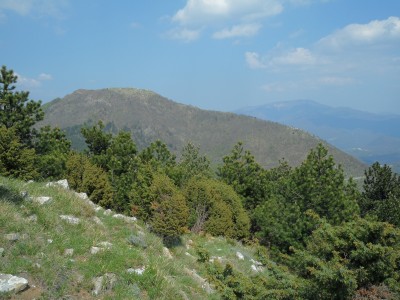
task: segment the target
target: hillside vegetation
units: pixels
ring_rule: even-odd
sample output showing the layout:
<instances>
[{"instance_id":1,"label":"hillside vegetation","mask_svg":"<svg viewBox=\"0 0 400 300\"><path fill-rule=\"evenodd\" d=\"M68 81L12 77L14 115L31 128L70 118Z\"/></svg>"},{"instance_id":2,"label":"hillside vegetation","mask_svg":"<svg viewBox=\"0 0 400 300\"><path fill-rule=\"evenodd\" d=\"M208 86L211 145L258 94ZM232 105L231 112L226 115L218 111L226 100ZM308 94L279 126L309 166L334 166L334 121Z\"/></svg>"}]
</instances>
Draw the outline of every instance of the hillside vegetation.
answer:
<instances>
[{"instance_id":1,"label":"hillside vegetation","mask_svg":"<svg viewBox=\"0 0 400 300\"><path fill-rule=\"evenodd\" d=\"M135 89L104 89L100 90L79 90L61 99L57 99L44 105L45 119L39 126L47 125L58 126L65 130L76 148L83 149L84 141L80 133L80 128L85 124L95 125L101 119L106 126L106 130L116 133L120 130L128 130L140 150L146 147L152 142L160 140L167 144L170 150L177 154L189 142L199 145L203 154L207 155L213 164L219 163L224 155L228 153L239 140L252 152L256 159L263 167L270 168L278 165L279 160L284 159L288 161L290 165L297 166L305 159L309 151L323 141L301 130L275 123L229 113L202 110L198 108L176 103L150 91ZM337 162L341 164L347 173L354 176L361 176L366 167L361 162L328 144L324 143Z\"/></svg>"},{"instance_id":2,"label":"hillside vegetation","mask_svg":"<svg viewBox=\"0 0 400 300\"><path fill-rule=\"evenodd\" d=\"M400 292L400 177L387 166L376 162L365 171L362 189L349 177L322 143L311 149L301 163L294 167L284 160L279 161L276 167L265 169L243 143L237 142L213 169L209 160L194 143L186 143L177 157L164 142L158 140L140 149L128 131L108 132L102 122L80 128L86 149L80 152L71 149L71 143L60 128L48 126L38 128L33 126L44 117L40 102L29 100L27 92L15 91L16 75L3 66L0 73L0 172L0 293L0 297L15 299L90 299L94 298L113 299L316 299L399 299Z\"/></svg>"}]
</instances>

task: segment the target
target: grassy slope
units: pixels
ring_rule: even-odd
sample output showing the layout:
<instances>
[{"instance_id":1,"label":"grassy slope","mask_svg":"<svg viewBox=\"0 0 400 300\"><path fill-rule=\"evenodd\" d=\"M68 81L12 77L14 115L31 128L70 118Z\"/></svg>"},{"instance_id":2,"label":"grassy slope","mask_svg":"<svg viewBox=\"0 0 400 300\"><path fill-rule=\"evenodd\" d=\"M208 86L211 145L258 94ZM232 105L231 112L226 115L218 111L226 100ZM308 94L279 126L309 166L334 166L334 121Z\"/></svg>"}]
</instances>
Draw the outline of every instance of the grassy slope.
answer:
<instances>
[{"instance_id":1,"label":"grassy slope","mask_svg":"<svg viewBox=\"0 0 400 300\"><path fill-rule=\"evenodd\" d=\"M138 146L142 148L157 139L164 141L173 151L179 152L185 144L191 141L200 146L202 151L210 158L213 163L220 163L223 156L228 154L233 147L238 141L242 141L264 167L272 167L277 165L279 160L284 158L292 165L298 165L305 159L310 149L315 147L321 140L303 131L272 122L264 121L255 118L228 113L202 110L195 107L179 104L169 100L153 92L135 89L105 89L101 90L79 90L61 99L57 99L45 106L46 118L41 124L50 124L67 130L75 145L81 147L85 144L78 130L84 123L90 121L94 123L100 120L109 125L110 131L129 130ZM362 175L365 167L361 162L331 146L327 145L337 162L343 165L347 173L356 176Z\"/></svg>"},{"instance_id":2,"label":"grassy slope","mask_svg":"<svg viewBox=\"0 0 400 300\"><path fill-rule=\"evenodd\" d=\"M163 245L160 239L147 231L145 226L139 222L131 223L105 215L103 210L96 212L91 207L76 196L74 192L55 187L46 188L44 183L27 183L0 177L0 247L5 249L0 261L0 272L28 278L31 288L16 296L10 295L0 295L0 298L37 299L99 299L132 299L136 297L142 299L220 299L218 294L207 295L199 283L187 274L184 269L195 269L200 275L205 276L205 265L197 262L195 247L200 244L207 249L211 255L224 257L224 263L228 262L246 274L251 274L251 263L249 259L255 256L252 248L246 248L237 243L228 244L224 238L217 238L188 235L183 238L183 244L172 249L173 260L163 256ZM118 279L116 286L110 291L96 298L92 294L93 284L91 279L106 273L115 273ZM54 201L41 205L22 199L20 195L21 191L27 191L32 196L52 196ZM133 234L138 236L142 234L148 246L146 249L134 247L128 243L128 237ZM95 254L90 254L90 248L105 240L114 245L108 250ZM61 214L73 215L81 219L80 225L71 225L60 219ZM143 275L130 274L125 271L129 268L136 268L145 266L146 270ZM10 233L18 233L22 237L17 241L8 241L4 235ZM73 256L64 256L64 250L72 247L74 251ZM236 256L236 251L242 252L246 259L239 262ZM98 216L105 226L97 225L93 220L93 216ZM28 216L37 215L37 222L28 221ZM192 247L186 249L186 243L190 238L193 242ZM52 243L47 242L51 239Z\"/></svg>"}]
</instances>

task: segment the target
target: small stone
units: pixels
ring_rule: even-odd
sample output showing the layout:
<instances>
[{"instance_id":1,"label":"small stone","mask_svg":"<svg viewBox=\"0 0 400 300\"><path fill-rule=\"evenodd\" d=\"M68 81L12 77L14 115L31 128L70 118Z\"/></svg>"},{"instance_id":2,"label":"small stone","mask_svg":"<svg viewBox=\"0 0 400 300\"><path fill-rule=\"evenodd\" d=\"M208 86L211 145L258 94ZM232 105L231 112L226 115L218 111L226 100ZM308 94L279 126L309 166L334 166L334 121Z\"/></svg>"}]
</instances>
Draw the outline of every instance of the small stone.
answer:
<instances>
[{"instance_id":1,"label":"small stone","mask_svg":"<svg viewBox=\"0 0 400 300\"><path fill-rule=\"evenodd\" d=\"M103 222L96 216L95 215L92 219L95 223L101 226L104 226Z\"/></svg>"},{"instance_id":2,"label":"small stone","mask_svg":"<svg viewBox=\"0 0 400 300\"><path fill-rule=\"evenodd\" d=\"M34 183L34 180L29 180L28 179L27 184Z\"/></svg>"},{"instance_id":3,"label":"small stone","mask_svg":"<svg viewBox=\"0 0 400 300\"><path fill-rule=\"evenodd\" d=\"M125 220L127 222L135 222L138 220L134 217L131 217L120 214L114 214L113 217L114 218Z\"/></svg>"},{"instance_id":4,"label":"small stone","mask_svg":"<svg viewBox=\"0 0 400 300\"><path fill-rule=\"evenodd\" d=\"M264 265L260 262L253 259L250 259L250 263L251 262L256 266L261 266Z\"/></svg>"},{"instance_id":5,"label":"small stone","mask_svg":"<svg viewBox=\"0 0 400 300\"><path fill-rule=\"evenodd\" d=\"M27 199L29 196L28 192L26 191L21 191L20 194L22 198Z\"/></svg>"},{"instance_id":6,"label":"small stone","mask_svg":"<svg viewBox=\"0 0 400 300\"><path fill-rule=\"evenodd\" d=\"M110 209L108 209L104 211L104 215L108 216L112 214L112 210Z\"/></svg>"},{"instance_id":7,"label":"small stone","mask_svg":"<svg viewBox=\"0 0 400 300\"><path fill-rule=\"evenodd\" d=\"M29 222L37 222L37 215L34 214L28 217L27 218L26 220Z\"/></svg>"},{"instance_id":8,"label":"small stone","mask_svg":"<svg viewBox=\"0 0 400 300\"><path fill-rule=\"evenodd\" d=\"M92 280L94 287L92 293L92 294L96 296L99 295L102 289L103 276L99 276L101 277L97 277Z\"/></svg>"},{"instance_id":9,"label":"small stone","mask_svg":"<svg viewBox=\"0 0 400 300\"><path fill-rule=\"evenodd\" d=\"M34 263L33 266L34 267L40 269L41 267L42 266L38 263Z\"/></svg>"},{"instance_id":10,"label":"small stone","mask_svg":"<svg viewBox=\"0 0 400 300\"><path fill-rule=\"evenodd\" d=\"M8 233L10 234L5 234L4 236L6 240L13 241L18 241L20 239L20 235L17 233Z\"/></svg>"},{"instance_id":11,"label":"small stone","mask_svg":"<svg viewBox=\"0 0 400 300\"><path fill-rule=\"evenodd\" d=\"M47 239L47 241L49 244L53 243L53 240L51 239Z\"/></svg>"},{"instance_id":12,"label":"small stone","mask_svg":"<svg viewBox=\"0 0 400 300\"><path fill-rule=\"evenodd\" d=\"M189 239L186 244L186 249L188 249L189 250L193 245L194 244L192 240L190 239Z\"/></svg>"},{"instance_id":13,"label":"small stone","mask_svg":"<svg viewBox=\"0 0 400 300\"><path fill-rule=\"evenodd\" d=\"M75 225L80 223L80 219L70 215L60 215L60 218L71 224L74 224Z\"/></svg>"},{"instance_id":14,"label":"small stone","mask_svg":"<svg viewBox=\"0 0 400 300\"><path fill-rule=\"evenodd\" d=\"M190 252L185 252L185 255L191 258L195 259L196 258L189 253Z\"/></svg>"},{"instance_id":15,"label":"small stone","mask_svg":"<svg viewBox=\"0 0 400 300\"><path fill-rule=\"evenodd\" d=\"M191 270L185 267L184 270L187 274L191 276L206 292L208 294L212 294L214 291L210 284L203 278L199 275L197 273L195 269Z\"/></svg>"},{"instance_id":16,"label":"small stone","mask_svg":"<svg viewBox=\"0 0 400 300\"><path fill-rule=\"evenodd\" d=\"M112 243L111 243L107 241L103 242L98 243L98 247L99 246L106 249L110 249L112 247Z\"/></svg>"},{"instance_id":17,"label":"small stone","mask_svg":"<svg viewBox=\"0 0 400 300\"><path fill-rule=\"evenodd\" d=\"M143 266L139 268L131 268L127 269L127 271L130 275L131 274L143 275L143 274L145 271L145 266Z\"/></svg>"},{"instance_id":18,"label":"small stone","mask_svg":"<svg viewBox=\"0 0 400 300\"><path fill-rule=\"evenodd\" d=\"M72 256L74 252L74 249L70 248L69 249L65 249L64 254L64 256Z\"/></svg>"},{"instance_id":19,"label":"small stone","mask_svg":"<svg viewBox=\"0 0 400 300\"><path fill-rule=\"evenodd\" d=\"M251 268L252 270L256 272L260 272L264 270L263 269L261 266L257 266L253 264L252 263Z\"/></svg>"},{"instance_id":20,"label":"small stone","mask_svg":"<svg viewBox=\"0 0 400 300\"><path fill-rule=\"evenodd\" d=\"M100 294L103 291L108 291L112 290L115 285L117 278L115 274L111 273L107 273L102 276L94 278L93 280L94 288L92 292L92 294L96 296Z\"/></svg>"},{"instance_id":21,"label":"small stone","mask_svg":"<svg viewBox=\"0 0 400 300\"><path fill-rule=\"evenodd\" d=\"M236 255L239 260L244 260L244 257L242 253L238 252L236 252Z\"/></svg>"},{"instance_id":22,"label":"small stone","mask_svg":"<svg viewBox=\"0 0 400 300\"><path fill-rule=\"evenodd\" d=\"M53 198L45 196L42 196L38 197L30 197L30 198L32 201L41 205L45 205L43 204L49 203L53 200L51 199Z\"/></svg>"},{"instance_id":23,"label":"small stone","mask_svg":"<svg viewBox=\"0 0 400 300\"><path fill-rule=\"evenodd\" d=\"M96 205L94 208L95 211L97 212L101 210L103 208L100 206Z\"/></svg>"},{"instance_id":24,"label":"small stone","mask_svg":"<svg viewBox=\"0 0 400 300\"><path fill-rule=\"evenodd\" d=\"M46 187L61 187L65 189L69 189L69 187L67 179L62 179L64 180L60 180L55 182L48 182L46 185Z\"/></svg>"},{"instance_id":25,"label":"small stone","mask_svg":"<svg viewBox=\"0 0 400 300\"><path fill-rule=\"evenodd\" d=\"M163 254L166 258L171 259L173 259L173 257L168 248L167 247L163 247Z\"/></svg>"},{"instance_id":26,"label":"small stone","mask_svg":"<svg viewBox=\"0 0 400 300\"><path fill-rule=\"evenodd\" d=\"M90 250L91 255L92 254L96 254L101 251L101 248L93 246L92 246Z\"/></svg>"},{"instance_id":27,"label":"small stone","mask_svg":"<svg viewBox=\"0 0 400 300\"><path fill-rule=\"evenodd\" d=\"M10 274L4 274L0 273L0 293L7 292L12 292L17 293L21 291L22 291L28 287L28 282L25 278L14 276Z\"/></svg>"},{"instance_id":28,"label":"small stone","mask_svg":"<svg viewBox=\"0 0 400 300\"><path fill-rule=\"evenodd\" d=\"M83 200L87 200L89 199L86 193L82 192L82 193L75 192L75 193L77 196L79 198Z\"/></svg>"}]
</instances>

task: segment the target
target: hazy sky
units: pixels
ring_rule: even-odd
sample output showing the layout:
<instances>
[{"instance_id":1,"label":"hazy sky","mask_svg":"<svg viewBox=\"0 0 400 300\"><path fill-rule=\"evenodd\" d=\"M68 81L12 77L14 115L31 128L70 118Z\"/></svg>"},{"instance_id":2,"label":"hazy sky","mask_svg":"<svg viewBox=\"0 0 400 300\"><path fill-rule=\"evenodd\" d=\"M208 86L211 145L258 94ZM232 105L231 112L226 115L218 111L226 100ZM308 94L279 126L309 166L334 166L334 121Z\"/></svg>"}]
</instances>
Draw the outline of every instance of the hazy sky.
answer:
<instances>
[{"instance_id":1,"label":"hazy sky","mask_svg":"<svg viewBox=\"0 0 400 300\"><path fill-rule=\"evenodd\" d=\"M149 89L175 101L208 109L228 111L247 106L287 100L308 99L335 106L346 106L368 111L400 113L400 0L120 0L116 1L92 0L0 0L0 63L14 70L19 76L19 88L31 91L31 98L45 102L70 93L77 89L94 89L112 87L132 87Z\"/></svg>"}]
</instances>

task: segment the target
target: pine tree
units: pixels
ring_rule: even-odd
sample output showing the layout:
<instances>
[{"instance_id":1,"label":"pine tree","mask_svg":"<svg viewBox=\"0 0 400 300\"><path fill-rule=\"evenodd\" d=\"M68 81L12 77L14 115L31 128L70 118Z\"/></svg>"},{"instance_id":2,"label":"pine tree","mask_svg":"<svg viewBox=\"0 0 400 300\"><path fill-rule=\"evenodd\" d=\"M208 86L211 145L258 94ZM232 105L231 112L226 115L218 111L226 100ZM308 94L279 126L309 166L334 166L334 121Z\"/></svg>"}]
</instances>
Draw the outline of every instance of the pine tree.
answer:
<instances>
[{"instance_id":1,"label":"pine tree","mask_svg":"<svg viewBox=\"0 0 400 300\"><path fill-rule=\"evenodd\" d=\"M12 70L7 70L6 66L2 66L0 73L0 124L8 128L13 127L21 143L28 145L32 145L32 138L36 131L31 127L37 122L43 120L44 114L41 108L41 101L36 102L32 100L29 100L29 92L21 91L15 91L16 87L14 84L17 82L17 77Z\"/></svg>"},{"instance_id":2,"label":"pine tree","mask_svg":"<svg viewBox=\"0 0 400 300\"><path fill-rule=\"evenodd\" d=\"M173 241L180 237L186 230L188 215L188 209L185 198L169 178L165 175L161 174L156 174L150 189L152 196L152 203L153 215L151 219L151 229L157 234L163 237L165 242Z\"/></svg>"}]
</instances>

